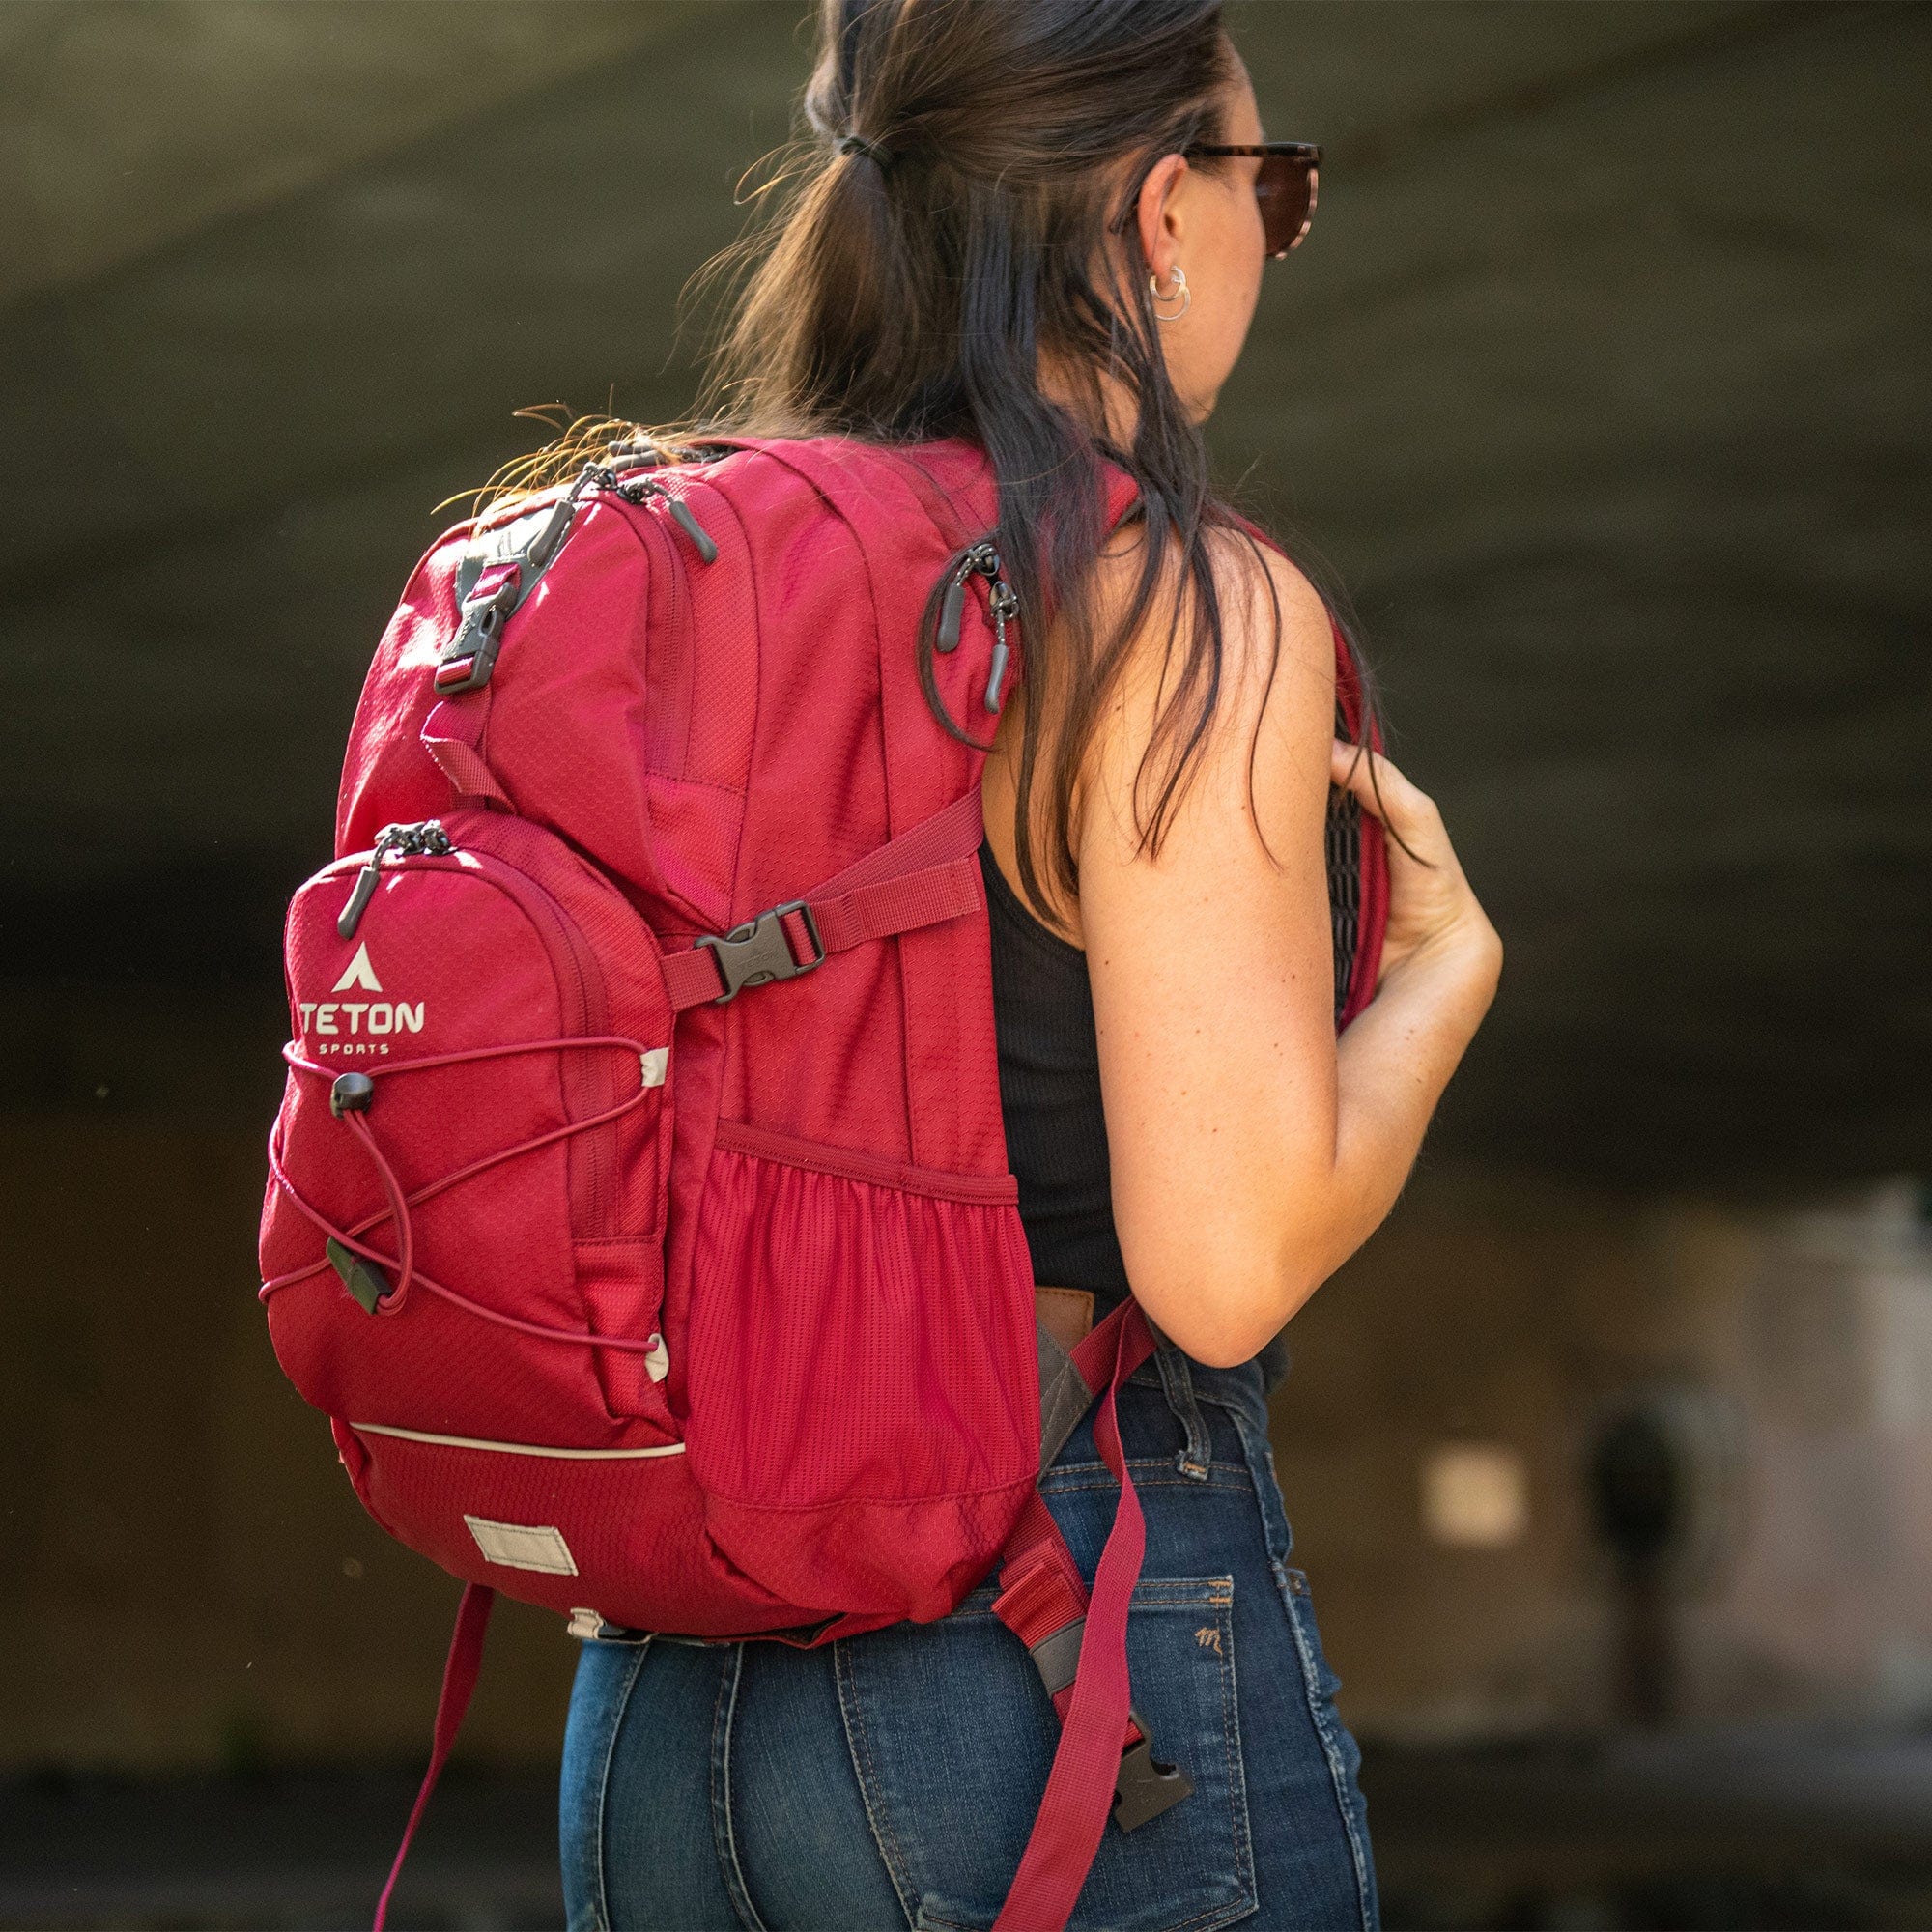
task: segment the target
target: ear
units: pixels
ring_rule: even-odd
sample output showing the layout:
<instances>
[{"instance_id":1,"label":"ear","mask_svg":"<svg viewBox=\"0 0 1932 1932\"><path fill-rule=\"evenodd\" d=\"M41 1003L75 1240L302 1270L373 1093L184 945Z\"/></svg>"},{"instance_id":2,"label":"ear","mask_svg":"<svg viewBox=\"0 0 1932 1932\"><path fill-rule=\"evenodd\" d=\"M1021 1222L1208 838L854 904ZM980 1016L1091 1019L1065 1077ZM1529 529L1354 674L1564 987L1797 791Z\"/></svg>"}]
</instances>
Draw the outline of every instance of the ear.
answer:
<instances>
[{"instance_id":1,"label":"ear","mask_svg":"<svg viewBox=\"0 0 1932 1932\"><path fill-rule=\"evenodd\" d=\"M1188 173L1189 163L1180 154L1163 156L1145 179L1138 197L1136 213L1140 242L1150 268L1159 279L1168 279L1179 251L1180 225L1173 203L1174 191Z\"/></svg>"}]
</instances>

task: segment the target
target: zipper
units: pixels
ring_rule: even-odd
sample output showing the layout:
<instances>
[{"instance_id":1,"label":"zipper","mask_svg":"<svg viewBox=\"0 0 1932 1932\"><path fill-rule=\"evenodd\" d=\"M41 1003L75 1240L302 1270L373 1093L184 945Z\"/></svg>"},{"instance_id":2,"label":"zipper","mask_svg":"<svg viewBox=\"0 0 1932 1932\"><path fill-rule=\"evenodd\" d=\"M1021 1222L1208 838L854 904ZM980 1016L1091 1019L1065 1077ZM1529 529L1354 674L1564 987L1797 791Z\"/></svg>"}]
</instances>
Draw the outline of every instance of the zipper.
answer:
<instances>
[{"instance_id":1,"label":"zipper","mask_svg":"<svg viewBox=\"0 0 1932 1932\"><path fill-rule=\"evenodd\" d=\"M952 653L960 644L966 582L977 574L989 583L989 608L996 632L984 698L985 710L996 714L1001 708L1001 688L1010 656L1006 630L1018 611L1017 595L1004 577L1001 556L991 540L982 540L968 547L952 569L942 604L935 647L940 653Z\"/></svg>"},{"instance_id":2,"label":"zipper","mask_svg":"<svg viewBox=\"0 0 1932 1932\"><path fill-rule=\"evenodd\" d=\"M413 1430L397 1426L350 1421L347 1426L357 1433L389 1436L408 1441L492 1453L538 1457L556 1460L604 1461L652 1459L686 1453L684 1441L653 1446L610 1449L559 1447L470 1437Z\"/></svg>"},{"instance_id":3,"label":"zipper","mask_svg":"<svg viewBox=\"0 0 1932 1932\"><path fill-rule=\"evenodd\" d=\"M682 666L657 665L656 652L647 645L647 653L654 661L647 665L646 763L649 770L682 780L687 774L692 686L696 670L692 649L682 650ZM686 608L692 595L687 579L688 564L681 545L671 539L659 520L647 515L631 521L650 559L654 577L661 575L666 586L666 616L661 639L664 652L678 652L680 639L696 639ZM637 502L628 486L612 486L627 502Z\"/></svg>"},{"instance_id":4,"label":"zipper","mask_svg":"<svg viewBox=\"0 0 1932 1932\"><path fill-rule=\"evenodd\" d=\"M554 966L559 956L569 962L568 985L575 996L574 1024L564 1031L589 1037L609 1032L607 991L602 974L579 928L549 890L529 873L495 853L482 853L485 870L498 867L528 889L526 893L500 879L497 884L527 912L538 911L556 942L547 947ZM614 1123L571 1136L568 1143L574 1222L591 1236L614 1234L614 1175L617 1129ZM609 1076L599 1079L601 1058L568 1050L561 1053L563 1085L568 1100L585 1104L586 1113L602 1113L618 1102ZM560 989L566 984L566 975L556 974Z\"/></svg>"},{"instance_id":5,"label":"zipper","mask_svg":"<svg viewBox=\"0 0 1932 1932\"><path fill-rule=\"evenodd\" d=\"M668 514L684 533L701 561L706 564L714 563L718 554L717 545L698 522L689 504L681 495L673 493L654 478L646 476L618 481L612 469L605 469L600 473L605 480L602 486L611 489L627 502L639 506L650 497L662 499Z\"/></svg>"}]
</instances>

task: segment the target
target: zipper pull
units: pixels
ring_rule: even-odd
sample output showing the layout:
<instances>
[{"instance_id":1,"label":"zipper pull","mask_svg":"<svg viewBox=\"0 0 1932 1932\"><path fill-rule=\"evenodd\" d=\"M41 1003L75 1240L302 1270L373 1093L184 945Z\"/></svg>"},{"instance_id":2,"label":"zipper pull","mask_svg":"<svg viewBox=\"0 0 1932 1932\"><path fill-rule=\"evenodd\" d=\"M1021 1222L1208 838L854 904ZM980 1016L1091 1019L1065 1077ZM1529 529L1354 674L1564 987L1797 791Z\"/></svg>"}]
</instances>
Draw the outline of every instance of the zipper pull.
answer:
<instances>
[{"instance_id":1,"label":"zipper pull","mask_svg":"<svg viewBox=\"0 0 1932 1932\"><path fill-rule=\"evenodd\" d=\"M684 498L667 492L668 508L672 519L678 523L696 551L701 562L708 564L716 560L718 554L717 546L697 521Z\"/></svg>"},{"instance_id":2,"label":"zipper pull","mask_svg":"<svg viewBox=\"0 0 1932 1932\"><path fill-rule=\"evenodd\" d=\"M1009 660L1009 648L1007 639L1008 622L1017 614L1018 605L1016 595L1002 576L993 578L991 601L996 636L991 658L989 678L984 696L984 705L988 712L997 714L1002 706L1001 688Z\"/></svg>"},{"instance_id":3,"label":"zipper pull","mask_svg":"<svg viewBox=\"0 0 1932 1932\"><path fill-rule=\"evenodd\" d=\"M404 856L446 856L456 848L440 820L433 819L414 824L392 824L380 831L369 856L357 873L352 892L336 921L338 935L345 940L353 937L379 883L381 866L388 853L395 850Z\"/></svg>"},{"instance_id":4,"label":"zipper pull","mask_svg":"<svg viewBox=\"0 0 1932 1932\"><path fill-rule=\"evenodd\" d=\"M967 549L953 569L942 605L935 646L939 652L951 654L960 644L966 580L976 572L997 582L1001 566L998 553L990 542L982 540Z\"/></svg>"},{"instance_id":5,"label":"zipper pull","mask_svg":"<svg viewBox=\"0 0 1932 1932\"><path fill-rule=\"evenodd\" d=\"M336 921L338 935L346 940L354 936L360 919L376 890L383 859L391 845L399 842L405 827L393 823L380 831L368 858L359 870L351 894Z\"/></svg>"},{"instance_id":6,"label":"zipper pull","mask_svg":"<svg viewBox=\"0 0 1932 1932\"><path fill-rule=\"evenodd\" d=\"M953 575L947 587L941 611L935 648L942 653L950 653L957 649L960 641L964 598L964 580L968 572L963 568Z\"/></svg>"},{"instance_id":7,"label":"zipper pull","mask_svg":"<svg viewBox=\"0 0 1932 1932\"><path fill-rule=\"evenodd\" d=\"M665 499L667 510L691 542L701 562L709 564L715 561L719 554L715 542L703 528L683 497L673 494L653 478L639 478L616 484L617 494L633 504L639 504L649 496Z\"/></svg>"},{"instance_id":8,"label":"zipper pull","mask_svg":"<svg viewBox=\"0 0 1932 1932\"><path fill-rule=\"evenodd\" d=\"M608 489L613 480L611 470L592 460L580 473L565 496L557 501L539 532L525 547L521 558L533 574L542 570L561 545L570 529L587 491Z\"/></svg>"}]
</instances>

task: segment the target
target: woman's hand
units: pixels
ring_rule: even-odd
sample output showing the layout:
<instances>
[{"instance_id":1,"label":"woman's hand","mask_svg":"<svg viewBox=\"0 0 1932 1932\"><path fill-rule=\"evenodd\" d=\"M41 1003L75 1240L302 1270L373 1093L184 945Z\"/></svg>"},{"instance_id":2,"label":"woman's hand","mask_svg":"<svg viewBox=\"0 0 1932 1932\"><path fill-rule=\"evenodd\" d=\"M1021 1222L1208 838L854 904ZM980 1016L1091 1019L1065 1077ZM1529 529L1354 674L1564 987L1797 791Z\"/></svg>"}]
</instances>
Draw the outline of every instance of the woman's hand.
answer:
<instances>
[{"instance_id":1,"label":"woman's hand","mask_svg":"<svg viewBox=\"0 0 1932 1932\"><path fill-rule=\"evenodd\" d=\"M1465 879L1435 802L1406 779L1385 756L1339 739L1331 747L1332 782L1354 796L1386 828L1391 902L1381 956L1378 990L1414 962L1436 963L1459 978L1487 981L1492 993L1501 965L1502 944Z\"/></svg>"}]
</instances>

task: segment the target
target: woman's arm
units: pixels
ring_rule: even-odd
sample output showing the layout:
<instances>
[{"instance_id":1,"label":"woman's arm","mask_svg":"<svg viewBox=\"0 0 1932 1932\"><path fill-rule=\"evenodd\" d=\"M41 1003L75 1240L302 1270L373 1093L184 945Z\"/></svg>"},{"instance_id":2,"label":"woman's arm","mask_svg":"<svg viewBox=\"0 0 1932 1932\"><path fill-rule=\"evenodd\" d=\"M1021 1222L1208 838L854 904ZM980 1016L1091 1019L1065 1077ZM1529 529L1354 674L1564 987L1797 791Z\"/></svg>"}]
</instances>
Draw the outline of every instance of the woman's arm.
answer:
<instances>
[{"instance_id":1,"label":"woman's arm","mask_svg":"<svg viewBox=\"0 0 1932 1932\"><path fill-rule=\"evenodd\" d=\"M1379 808L1366 764L1333 740L1335 675L1330 619L1317 593L1284 557L1264 553L1282 608L1281 660L1268 680L1272 619L1252 552L1230 543L1216 568L1226 624L1223 685L1216 720L1155 861L1136 851L1134 782L1163 696L1164 626L1157 613L1088 758L1078 810L1079 916L1094 995L1117 1229L1133 1292L1154 1322L1188 1354L1212 1365L1250 1359L1384 1217L1404 1183L1434 1108L1490 1003L1500 967L1501 946L1463 878L1433 804L1378 758ZM1391 840L1391 915L1378 995L1338 1043L1333 1029L1332 940L1323 832L1331 782L1345 782L1431 866L1419 865Z\"/></svg>"}]
</instances>

